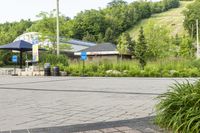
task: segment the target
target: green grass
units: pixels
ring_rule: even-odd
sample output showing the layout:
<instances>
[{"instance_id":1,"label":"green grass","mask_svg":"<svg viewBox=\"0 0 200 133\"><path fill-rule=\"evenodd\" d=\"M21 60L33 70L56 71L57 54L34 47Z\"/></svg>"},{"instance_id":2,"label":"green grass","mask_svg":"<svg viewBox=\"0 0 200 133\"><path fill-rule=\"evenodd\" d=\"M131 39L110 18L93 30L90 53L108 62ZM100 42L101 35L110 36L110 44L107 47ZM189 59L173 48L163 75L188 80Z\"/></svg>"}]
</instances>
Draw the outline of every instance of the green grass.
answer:
<instances>
[{"instance_id":1,"label":"green grass","mask_svg":"<svg viewBox=\"0 0 200 133\"><path fill-rule=\"evenodd\" d=\"M175 36L176 34L183 35L186 33L183 26L184 16L182 13L186 8L186 6L192 3L191 1L181 1L180 3L180 7L178 8L172 9L168 11L165 12L152 15L150 18L146 19L145 19L141 21L135 26L129 30L128 31L130 34L132 38L137 39L138 33L139 35L139 30L141 26L145 27L145 25L147 25L149 21L151 21L155 22L156 25L158 25L162 26L167 27L168 30L170 30L171 35Z\"/></svg>"},{"instance_id":2,"label":"green grass","mask_svg":"<svg viewBox=\"0 0 200 133\"><path fill-rule=\"evenodd\" d=\"M171 131L175 133L199 133L200 131L200 85L200 81L195 82L194 84L190 83L188 81L184 83L177 83L172 86L170 91L160 96L159 95L160 102L157 106L157 115L155 120L158 125Z\"/></svg>"}]
</instances>

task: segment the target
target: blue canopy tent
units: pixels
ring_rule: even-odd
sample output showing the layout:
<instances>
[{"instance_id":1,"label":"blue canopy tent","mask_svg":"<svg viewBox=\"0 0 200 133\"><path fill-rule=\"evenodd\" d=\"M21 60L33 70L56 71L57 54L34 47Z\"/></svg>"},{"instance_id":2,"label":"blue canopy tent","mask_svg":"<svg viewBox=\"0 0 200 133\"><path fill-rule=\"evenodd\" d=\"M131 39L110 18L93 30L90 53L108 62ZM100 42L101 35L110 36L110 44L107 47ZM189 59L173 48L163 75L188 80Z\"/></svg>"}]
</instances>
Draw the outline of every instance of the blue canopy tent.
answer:
<instances>
[{"instance_id":1,"label":"blue canopy tent","mask_svg":"<svg viewBox=\"0 0 200 133\"><path fill-rule=\"evenodd\" d=\"M34 45L30 43L22 40L18 40L20 41L15 41L15 42L0 46L0 49L9 50L15 50L20 52L20 68L22 68L22 53L26 51L32 51L32 46Z\"/></svg>"}]
</instances>

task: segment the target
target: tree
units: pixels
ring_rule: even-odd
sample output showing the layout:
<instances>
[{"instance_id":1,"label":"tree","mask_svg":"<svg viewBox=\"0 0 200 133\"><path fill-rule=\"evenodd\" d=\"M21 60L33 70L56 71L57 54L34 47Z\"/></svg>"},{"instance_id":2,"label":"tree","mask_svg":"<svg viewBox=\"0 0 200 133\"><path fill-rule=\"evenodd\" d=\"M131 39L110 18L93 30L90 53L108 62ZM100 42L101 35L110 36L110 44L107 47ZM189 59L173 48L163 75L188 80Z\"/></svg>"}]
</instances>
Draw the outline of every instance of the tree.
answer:
<instances>
[{"instance_id":1,"label":"tree","mask_svg":"<svg viewBox=\"0 0 200 133\"><path fill-rule=\"evenodd\" d=\"M115 7L121 5L126 4L128 3L122 0L113 0L112 2L108 3L108 7Z\"/></svg>"},{"instance_id":2,"label":"tree","mask_svg":"<svg viewBox=\"0 0 200 133\"><path fill-rule=\"evenodd\" d=\"M147 50L147 46L144 34L143 27L141 27L140 30L138 41L136 44L135 49L135 53L136 57L139 61L139 62L141 66L143 70L145 65L146 65L147 61L146 54Z\"/></svg>"},{"instance_id":3,"label":"tree","mask_svg":"<svg viewBox=\"0 0 200 133\"><path fill-rule=\"evenodd\" d=\"M105 19L103 14L100 9L100 11L92 9L93 10L87 10L83 12L81 12L74 18L73 25L73 37L77 39L83 39L84 36L86 36L87 32L91 35L96 36L100 33L105 33Z\"/></svg>"},{"instance_id":4,"label":"tree","mask_svg":"<svg viewBox=\"0 0 200 133\"><path fill-rule=\"evenodd\" d=\"M148 44L147 55L148 59L152 59L163 58L171 54L171 50L175 50L173 49L171 49L171 41L170 34L169 30L165 27L157 25L156 25L154 21L149 21L149 22L144 28L144 32L147 44Z\"/></svg>"},{"instance_id":5,"label":"tree","mask_svg":"<svg viewBox=\"0 0 200 133\"><path fill-rule=\"evenodd\" d=\"M114 41L114 34L113 30L109 27L106 31L105 34L104 41L107 42L113 43Z\"/></svg>"},{"instance_id":6,"label":"tree","mask_svg":"<svg viewBox=\"0 0 200 133\"><path fill-rule=\"evenodd\" d=\"M135 55L134 54L135 44L134 40L133 42L129 34L130 33L125 32L126 33L122 33L122 34L119 38L118 40L117 49L119 52L121 56L121 60L122 59L122 55L125 54Z\"/></svg>"},{"instance_id":7,"label":"tree","mask_svg":"<svg viewBox=\"0 0 200 133\"><path fill-rule=\"evenodd\" d=\"M122 54L126 54L135 55L134 53L135 45L135 41L131 40L133 39L131 38L129 33L127 32L123 33L122 34L119 38L118 41L117 48L121 55Z\"/></svg>"},{"instance_id":8,"label":"tree","mask_svg":"<svg viewBox=\"0 0 200 133\"><path fill-rule=\"evenodd\" d=\"M109 28L111 28L115 34L114 33L115 38L123 32L128 28L129 23L127 23L128 18L129 16L128 17L127 12L128 5L127 3L121 0L114 0L114 1L110 3L108 7L104 10L103 11L104 15L105 13L105 20L106 24L107 28L106 31Z\"/></svg>"},{"instance_id":9,"label":"tree","mask_svg":"<svg viewBox=\"0 0 200 133\"><path fill-rule=\"evenodd\" d=\"M3 44L9 43L13 41L19 36L25 32L25 31L34 23L29 20L22 20L24 19L20 20L20 22L13 22L11 23L7 22L3 24L0 24L0 45Z\"/></svg>"},{"instance_id":10,"label":"tree","mask_svg":"<svg viewBox=\"0 0 200 133\"><path fill-rule=\"evenodd\" d=\"M101 43L104 42L104 39L102 34L100 32L97 37L97 43Z\"/></svg>"},{"instance_id":11,"label":"tree","mask_svg":"<svg viewBox=\"0 0 200 133\"><path fill-rule=\"evenodd\" d=\"M128 44L129 46L128 42L129 43L126 37L126 35L124 32L119 38L117 46L117 49L119 53L121 58L119 59L121 59L120 62L120 69L121 71L121 67L123 56L124 54L128 54Z\"/></svg>"},{"instance_id":12,"label":"tree","mask_svg":"<svg viewBox=\"0 0 200 133\"><path fill-rule=\"evenodd\" d=\"M191 4L186 8L188 9L183 12L185 17L184 22L184 26L185 28L193 38L194 37L196 36L196 19L198 19L200 23L200 13L199 15L200 9L200 1L198 0L197 0L193 3Z\"/></svg>"},{"instance_id":13,"label":"tree","mask_svg":"<svg viewBox=\"0 0 200 133\"><path fill-rule=\"evenodd\" d=\"M147 18L151 16L151 8L149 2L141 2L139 6L140 7L141 17L143 18Z\"/></svg>"},{"instance_id":14,"label":"tree","mask_svg":"<svg viewBox=\"0 0 200 133\"><path fill-rule=\"evenodd\" d=\"M69 32L72 37L78 39L82 39L86 36L88 31L89 34L94 36L97 42L99 41L98 37L100 33L104 37L106 42L115 42L118 37L124 32L135 25L138 22L142 19L150 17L152 13L159 12L163 12L162 8L168 7L165 9L174 8L177 2L178 4L179 0L164 0L165 2L159 1L161 2L155 2L139 1L135 1L129 4L123 0L113 0L112 2L108 3L108 5L105 9L95 10L94 9L88 10L83 11L77 14L77 15L73 20L68 22L67 24L71 24L70 25L71 29L70 27L71 32ZM65 27L69 27L70 26L66 25ZM155 9L153 8L158 8L159 6L159 9Z\"/></svg>"},{"instance_id":15,"label":"tree","mask_svg":"<svg viewBox=\"0 0 200 133\"><path fill-rule=\"evenodd\" d=\"M135 54L134 50L135 48L135 41L131 39L133 38L130 37L130 34L127 32L124 33L125 39L126 39L128 43L127 47L128 51L128 53L134 56Z\"/></svg>"},{"instance_id":16,"label":"tree","mask_svg":"<svg viewBox=\"0 0 200 133\"><path fill-rule=\"evenodd\" d=\"M175 38L172 39L174 44L178 46L180 45L181 38L177 35L179 34L176 34Z\"/></svg>"},{"instance_id":17,"label":"tree","mask_svg":"<svg viewBox=\"0 0 200 133\"><path fill-rule=\"evenodd\" d=\"M180 45L179 56L186 57L190 57L194 56L194 50L193 52L194 48L192 45L192 39L190 37L184 36L181 38Z\"/></svg>"},{"instance_id":18,"label":"tree","mask_svg":"<svg viewBox=\"0 0 200 133\"><path fill-rule=\"evenodd\" d=\"M84 36L82 40L85 41L97 42L96 41L96 40L94 36L90 34L89 33L88 31L85 36Z\"/></svg>"},{"instance_id":19,"label":"tree","mask_svg":"<svg viewBox=\"0 0 200 133\"><path fill-rule=\"evenodd\" d=\"M122 59L123 56L121 55L126 54L128 53L128 44L129 46L128 42L129 43L126 37L125 33L123 33L119 38L117 46L117 49L121 57L121 61Z\"/></svg>"},{"instance_id":20,"label":"tree","mask_svg":"<svg viewBox=\"0 0 200 133\"><path fill-rule=\"evenodd\" d=\"M29 31L39 32L42 36L40 39L44 39L48 38L53 44L54 51L55 53L56 41L56 10L51 11L50 13L46 12L42 12L36 16L42 19L37 21L36 22L36 23L32 25L29 29ZM65 26L67 25L66 23L70 20L69 18L62 15L61 14L59 18L60 28L60 36L63 37L69 37L67 36L70 31L66 28L69 28Z\"/></svg>"}]
</instances>

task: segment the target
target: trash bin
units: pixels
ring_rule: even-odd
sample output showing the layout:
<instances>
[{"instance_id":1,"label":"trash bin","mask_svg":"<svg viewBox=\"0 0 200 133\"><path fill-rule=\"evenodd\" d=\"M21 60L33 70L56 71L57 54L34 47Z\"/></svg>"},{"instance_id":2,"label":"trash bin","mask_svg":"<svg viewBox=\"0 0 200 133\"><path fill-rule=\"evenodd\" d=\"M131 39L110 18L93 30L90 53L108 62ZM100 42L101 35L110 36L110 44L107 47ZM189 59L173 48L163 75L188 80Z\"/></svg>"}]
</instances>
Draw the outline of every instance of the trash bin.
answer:
<instances>
[{"instance_id":1,"label":"trash bin","mask_svg":"<svg viewBox=\"0 0 200 133\"><path fill-rule=\"evenodd\" d=\"M53 67L53 76L60 76L60 71L58 66L54 66L56 67Z\"/></svg>"},{"instance_id":2,"label":"trash bin","mask_svg":"<svg viewBox=\"0 0 200 133\"><path fill-rule=\"evenodd\" d=\"M44 76L51 76L51 68L50 63L45 63L44 66Z\"/></svg>"}]
</instances>

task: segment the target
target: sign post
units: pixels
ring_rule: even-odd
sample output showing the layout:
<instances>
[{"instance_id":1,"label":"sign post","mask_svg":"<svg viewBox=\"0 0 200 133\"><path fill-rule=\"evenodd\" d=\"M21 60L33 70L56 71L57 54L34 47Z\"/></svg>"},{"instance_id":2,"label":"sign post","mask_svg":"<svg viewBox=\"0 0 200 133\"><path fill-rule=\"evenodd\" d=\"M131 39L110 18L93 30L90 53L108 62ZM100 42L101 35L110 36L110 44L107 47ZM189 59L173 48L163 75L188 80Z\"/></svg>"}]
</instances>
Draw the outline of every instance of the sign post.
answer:
<instances>
[{"instance_id":1,"label":"sign post","mask_svg":"<svg viewBox=\"0 0 200 133\"><path fill-rule=\"evenodd\" d=\"M81 52L81 59L83 62L82 77L83 75L84 77L85 67L85 60L87 60L87 53L85 52Z\"/></svg>"},{"instance_id":2,"label":"sign post","mask_svg":"<svg viewBox=\"0 0 200 133\"><path fill-rule=\"evenodd\" d=\"M32 47L32 57L33 57L32 61L34 62L38 62L39 60L39 55L38 48L38 44L34 44Z\"/></svg>"},{"instance_id":3,"label":"sign post","mask_svg":"<svg viewBox=\"0 0 200 133\"><path fill-rule=\"evenodd\" d=\"M17 55L13 55L12 57L12 61L14 64L14 72L13 76L17 76L16 71L16 65L18 61L18 59Z\"/></svg>"},{"instance_id":4,"label":"sign post","mask_svg":"<svg viewBox=\"0 0 200 133\"><path fill-rule=\"evenodd\" d=\"M34 44L32 47L32 66L35 66L35 63L37 66L39 59L39 53L38 48L39 50L38 46L39 48L38 44Z\"/></svg>"}]
</instances>

